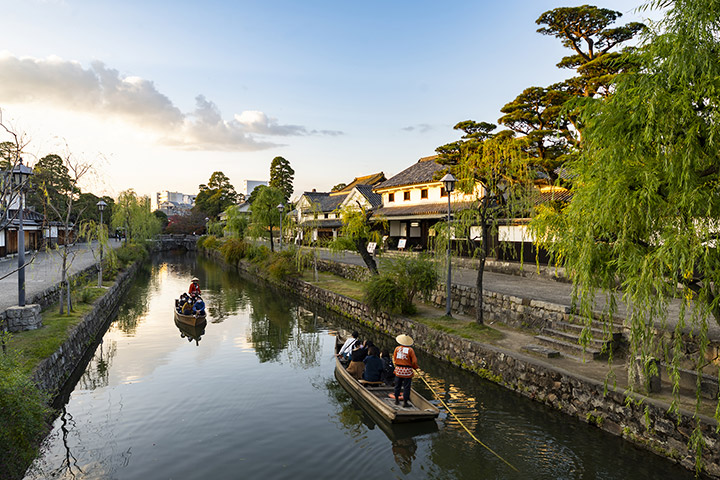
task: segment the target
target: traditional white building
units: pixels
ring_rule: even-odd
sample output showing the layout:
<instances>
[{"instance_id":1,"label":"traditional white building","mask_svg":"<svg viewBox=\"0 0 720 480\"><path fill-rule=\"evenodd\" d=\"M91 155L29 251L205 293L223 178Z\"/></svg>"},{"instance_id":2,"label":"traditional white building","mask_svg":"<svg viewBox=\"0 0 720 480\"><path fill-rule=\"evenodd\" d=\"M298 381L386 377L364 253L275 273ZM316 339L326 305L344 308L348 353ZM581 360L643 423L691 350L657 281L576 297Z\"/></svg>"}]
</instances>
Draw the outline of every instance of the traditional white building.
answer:
<instances>
[{"instance_id":1,"label":"traditional white building","mask_svg":"<svg viewBox=\"0 0 720 480\"><path fill-rule=\"evenodd\" d=\"M298 240L303 240L307 231L311 236L310 241L316 241L320 239L333 239L337 237L342 224L340 216L340 211L347 206L372 210L379 207L381 203L380 196L373 192L373 186L385 180L384 174L380 172L374 174L357 177L348 185L340 190L333 192L305 192L298 201L295 212L297 223L299 227Z\"/></svg>"},{"instance_id":2,"label":"traditional white building","mask_svg":"<svg viewBox=\"0 0 720 480\"><path fill-rule=\"evenodd\" d=\"M447 168L435 162L438 156L422 157L418 162L382 183L375 186L373 191L381 196L382 206L374 211L373 218L383 217L388 223L389 232L388 244L392 248L402 245L407 249L427 249L429 237L434 234L432 228L435 223L446 220L448 211L448 195L443 184L440 180L440 174ZM485 193L482 185L478 184L473 194L464 194L456 190L450 194L451 208L453 212L468 208Z\"/></svg>"}]
</instances>

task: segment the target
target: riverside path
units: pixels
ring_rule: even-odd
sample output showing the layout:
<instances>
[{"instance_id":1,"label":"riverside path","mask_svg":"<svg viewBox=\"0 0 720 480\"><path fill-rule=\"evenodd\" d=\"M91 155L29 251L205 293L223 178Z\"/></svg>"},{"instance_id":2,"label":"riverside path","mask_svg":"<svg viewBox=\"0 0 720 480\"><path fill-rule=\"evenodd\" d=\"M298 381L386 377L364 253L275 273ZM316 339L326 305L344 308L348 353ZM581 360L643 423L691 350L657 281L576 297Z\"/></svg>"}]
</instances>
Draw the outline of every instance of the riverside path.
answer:
<instances>
[{"instance_id":1,"label":"riverside path","mask_svg":"<svg viewBox=\"0 0 720 480\"><path fill-rule=\"evenodd\" d=\"M61 279L62 255L58 250L43 250L33 254L26 254L26 262L34 257L34 261L25 267L26 287L26 297L28 301L36 295L59 283ZM17 257L0 258L0 277L5 276L0 282L0 312L11 306L18 304L18 297L17 262ZM70 247L71 252L68 261L72 262L69 271L70 276L98 262L98 243L78 243ZM117 240L111 239L109 244L116 249L121 243Z\"/></svg>"}]
</instances>

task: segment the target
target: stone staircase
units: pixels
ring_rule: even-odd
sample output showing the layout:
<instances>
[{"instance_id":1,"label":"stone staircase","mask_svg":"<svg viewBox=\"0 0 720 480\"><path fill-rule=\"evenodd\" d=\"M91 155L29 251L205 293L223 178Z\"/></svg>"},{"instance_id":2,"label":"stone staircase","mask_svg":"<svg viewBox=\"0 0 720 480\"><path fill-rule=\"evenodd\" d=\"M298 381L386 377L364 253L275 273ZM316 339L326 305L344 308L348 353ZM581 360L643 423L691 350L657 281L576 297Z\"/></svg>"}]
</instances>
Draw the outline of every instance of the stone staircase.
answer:
<instances>
[{"instance_id":1,"label":"stone staircase","mask_svg":"<svg viewBox=\"0 0 720 480\"><path fill-rule=\"evenodd\" d=\"M525 347L526 350L546 356L550 358L562 355L571 358L601 360L607 358L610 347L614 349L618 346L623 337L619 326L614 328L612 338L607 339L601 328L590 327L591 338L585 347L579 343L580 337L585 325L583 325L569 321L551 320L542 330L540 334L533 337L540 345Z\"/></svg>"}]
</instances>

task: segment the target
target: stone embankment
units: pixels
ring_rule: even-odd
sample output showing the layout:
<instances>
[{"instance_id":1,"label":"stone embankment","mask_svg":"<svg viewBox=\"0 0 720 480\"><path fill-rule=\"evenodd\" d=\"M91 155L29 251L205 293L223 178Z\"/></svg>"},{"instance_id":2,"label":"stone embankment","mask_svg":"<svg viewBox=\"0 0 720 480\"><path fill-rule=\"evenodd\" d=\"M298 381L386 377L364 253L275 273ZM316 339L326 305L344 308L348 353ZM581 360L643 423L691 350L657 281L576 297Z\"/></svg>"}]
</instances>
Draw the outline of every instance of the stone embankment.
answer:
<instances>
[{"instance_id":1,"label":"stone embankment","mask_svg":"<svg viewBox=\"0 0 720 480\"><path fill-rule=\"evenodd\" d=\"M404 332L419 340L418 348L430 355L449 362L520 394L602 429L679 463L689 469L695 467L695 452L689 447L697 423L698 431L693 441L703 443L702 463L705 473L714 478L720 478L720 440L715 419L680 409L680 416L668 412L668 405L637 393L628 393L602 381L562 369L539 358L516 351L472 341L434 329L406 318L375 312L361 302L320 288L298 279L274 281L266 279L278 287L293 291L312 302L352 319L375 330L391 336ZM533 305L520 299L496 298L494 314L505 323L523 322L528 309L538 308L536 316L551 315L566 315L570 313L540 304ZM253 267L242 262L231 266L252 275L260 275ZM225 263L218 251L202 251L221 263ZM342 270L355 271L355 266L347 265L338 268Z\"/></svg>"},{"instance_id":2,"label":"stone embankment","mask_svg":"<svg viewBox=\"0 0 720 480\"><path fill-rule=\"evenodd\" d=\"M74 327L63 344L52 355L41 362L33 373L33 381L44 391L48 393L53 397L59 392L75 369L79 367L86 352L96 339L103 334L108 324L117 314L118 307L127 292L138 269L139 264L135 264L119 274L114 285L108 289L106 293L94 303L93 309L85 316L82 322ZM52 295L43 296L44 301L50 301Z\"/></svg>"}]
</instances>

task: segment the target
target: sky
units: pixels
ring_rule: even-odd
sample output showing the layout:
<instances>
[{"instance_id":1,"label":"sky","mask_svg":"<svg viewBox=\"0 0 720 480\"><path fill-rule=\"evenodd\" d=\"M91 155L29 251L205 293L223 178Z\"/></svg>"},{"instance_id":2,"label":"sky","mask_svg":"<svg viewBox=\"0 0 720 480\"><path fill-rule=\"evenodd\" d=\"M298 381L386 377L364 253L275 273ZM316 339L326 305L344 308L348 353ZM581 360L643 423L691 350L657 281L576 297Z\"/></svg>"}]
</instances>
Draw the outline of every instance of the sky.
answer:
<instances>
[{"instance_id":1,"label":"sky","mask_svg":"<svg viewBox=\"0 0 720 480\"><path fill-rule=\"evenodd\" d=\"M588 2L528 0L442 2L435 0L298 1L0 0L3 22L0 50L0 105L3 123L29 142L23 155L28 165L52 152L93 163L95 174L85 178L85 191L114 196L130 187L147 196L165 190L194 194L215 170L224 172L239 192L243 180L268 180L271 160L278 155L287 159L295 171L294 198L308 190L328 191L333 185L381 170L389 178L461 135L451 127L463 120L498 122L501 107L530 86L546 86L572 76L554 65L568 52L556 38L538 34L535 20L546 10ZM650 13L636 11L642 0L609 0L592 4L624 13L618 23L643 20Z\"/></svg>"}]
</instances>

